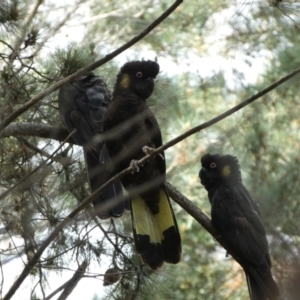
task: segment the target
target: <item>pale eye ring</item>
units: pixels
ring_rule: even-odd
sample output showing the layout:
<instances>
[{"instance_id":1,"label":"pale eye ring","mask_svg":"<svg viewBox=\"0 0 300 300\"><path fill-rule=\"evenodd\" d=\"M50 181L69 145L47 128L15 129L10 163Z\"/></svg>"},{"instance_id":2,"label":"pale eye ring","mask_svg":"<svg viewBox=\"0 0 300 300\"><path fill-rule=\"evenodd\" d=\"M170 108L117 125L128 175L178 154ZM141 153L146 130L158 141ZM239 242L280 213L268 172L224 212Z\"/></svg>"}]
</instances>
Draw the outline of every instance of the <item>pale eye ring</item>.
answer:
<instances>
[{"instance_id":1,"label":"pale eye ring","mask_svg":"<svg viewBox=\"0 0 300 300\"><path fill-rule=\"evenodd\" d=\"M143 77L143 73L141 72L137 72L136 75L136 77L141 78Z\"/></svg>"},{"instance_id":2,"label":"pale eye ring","mask_svg":"<svg viewBox=\"0 0 300 300\"><path fill-rule=\"evenodd\" d=\"M213 162L210 164L210 168L215 168L217 166L215 162Z\"/></svg>"}]
</instances>

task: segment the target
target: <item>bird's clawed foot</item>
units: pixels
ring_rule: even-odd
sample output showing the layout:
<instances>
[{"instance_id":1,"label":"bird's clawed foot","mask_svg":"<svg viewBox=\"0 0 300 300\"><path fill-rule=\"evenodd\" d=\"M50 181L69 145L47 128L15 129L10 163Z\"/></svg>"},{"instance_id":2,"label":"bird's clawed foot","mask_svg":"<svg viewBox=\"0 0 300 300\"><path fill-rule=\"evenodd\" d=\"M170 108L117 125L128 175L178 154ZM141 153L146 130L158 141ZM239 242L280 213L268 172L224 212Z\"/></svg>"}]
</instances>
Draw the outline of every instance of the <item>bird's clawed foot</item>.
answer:
<instances>
[{"instance_id":1,"label":"bird's clawed foot","mask_svg":"<svg viewBox=\"0 0 300 300\"><path fill-rule=\"evenodd\" d=\"M148 146L143 146L142 149L143 152L147 155L151 154L151 153L157 149L153 148L152 148ZM164 161L164 156L160 153L156 154L159 155Z\"/></svg>"},{"instance_id":2,"label":"bird's clawed foot","mask_svg":"<svg viewBox=\"0 0 300 300\"><path fill-rule=\"evenodd\" d=\"M134 168L133 169L132 174L135 172L139 172L138 160L131 160L130 165L130 167Z\"/></svg>"}]
</instances>

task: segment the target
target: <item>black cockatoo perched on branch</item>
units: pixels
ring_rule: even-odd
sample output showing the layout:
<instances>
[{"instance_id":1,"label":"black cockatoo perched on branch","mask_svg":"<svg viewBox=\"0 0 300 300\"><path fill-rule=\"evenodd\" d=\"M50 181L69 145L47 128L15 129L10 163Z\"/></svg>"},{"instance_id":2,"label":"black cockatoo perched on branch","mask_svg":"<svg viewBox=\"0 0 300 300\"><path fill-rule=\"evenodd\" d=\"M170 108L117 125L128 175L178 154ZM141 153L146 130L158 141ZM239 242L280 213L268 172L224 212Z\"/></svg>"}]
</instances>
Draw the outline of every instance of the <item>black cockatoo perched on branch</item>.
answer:
<instances>
[{"instance_id":1,"label":"black cockatoo perched on branch","mask_svg":"<svg viewBox=\"0 0 300 300\"><path fill-rule=\"evenodd\" d=\"M271 263L265 229L260 214L258 207L243 184L238 160L235 156L227 155L221 156L217 154L213 155L207 154L201 158L202 167L199 176L202 184L208 192L208 196L211 204L211 213L212 223L219 235L218 239L232 257L241 265L245 272L250 296L251 300L273 300L280 299L278 287L271 274Z\"/></svg>"},{"instance_id":2,"label":"black cockatoo perched on branch","mask_svg":"<svg viewBox=\"0 0 300 300\"><path fill-rule=\"evenodd\" d=\"M176 220L164 183L165 179L166 167L163 153L150 160L144 166L138 167L136 161L144 157L147 152L162 145L162 138L159 126L153 113L146 103L146 99L150 97L154 89L154 80L159 71L159 65L153 61L133 61L125 64L120 70L115 83L111 105L106 112L103 121L103 127L106 137L105 141L111 160L111 169L117 173L131 165L135 167L135 172L124 176L121 180L124 187L129 193L134 190L141 189L130 201L132 221L136 250L141 256L143 262L153 269L159 268L165 261L169 263L179 263L181 254L181 240Z\"/></svg>"},{"instance_id":3,"label":"black cockatoo perched on branch","mask_svg":"<svg viewBox=\"0 0 300 300\"><path fill-rule=\"evenodd\" d=\"M83 146L88 176L91 189L93 192L97 189L114 175L106 169L106 165L110 160L108 152L105 145L100 140L99 136L102 132L102 123L103 117L111 102L111 94L106 85L100 77L96 76L92 73L89 74L81 77L70 83L65 85L60 89L58 98L60 117L62 122L70 134L76 128L76 132L71 136L75 143ZM128 203L118 201L122 195L122 184L118 181L109 187L93 201L98 216L103 219L111 217L117 217L121 216ZM116 203L111 204L112 200Z\"/></svg>"}]
</instances>

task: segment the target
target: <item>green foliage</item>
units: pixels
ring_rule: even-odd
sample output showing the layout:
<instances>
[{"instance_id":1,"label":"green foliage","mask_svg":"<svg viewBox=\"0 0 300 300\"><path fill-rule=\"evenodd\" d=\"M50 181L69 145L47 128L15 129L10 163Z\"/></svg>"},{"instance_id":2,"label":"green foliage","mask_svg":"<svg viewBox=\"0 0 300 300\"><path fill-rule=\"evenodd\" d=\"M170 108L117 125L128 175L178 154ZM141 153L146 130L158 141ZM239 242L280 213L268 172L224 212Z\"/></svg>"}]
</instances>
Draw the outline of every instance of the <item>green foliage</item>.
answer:
<instances>
[{"instance_id":1,"label":"green foliage","mask_svg":"<svg viewBox=\"0 0 300 300\"><path fill-rule=\"evenodd\" d=\"M9 33L16 31L15 30L18 26L19 22L23 20L25 15L26 9L25 11L24 2L26 1L15 0L11 0L9 1L5 0L0 2L0 25L2 25L4 30L8 32Z\"/></svg>"},{"instance_id":2,"label":"green foliage","mask_svg":"<svg viewBox=\"0 0 300 300\"><path fill-rule=\"evenodd\" d=\"M75 72L81 68L91 63L96 59L96 55L94 51L94 48L92 44L87 47L86 45L80 46L75 45L77 44L71 44L64 48L59 48L54 51L51 55L51 57L48 63L48 68L52 67L51 71L53 71L56 76L60 76L65 77ZM53 66L55 67L53 70Z\"/></svg>"}]
</instances>

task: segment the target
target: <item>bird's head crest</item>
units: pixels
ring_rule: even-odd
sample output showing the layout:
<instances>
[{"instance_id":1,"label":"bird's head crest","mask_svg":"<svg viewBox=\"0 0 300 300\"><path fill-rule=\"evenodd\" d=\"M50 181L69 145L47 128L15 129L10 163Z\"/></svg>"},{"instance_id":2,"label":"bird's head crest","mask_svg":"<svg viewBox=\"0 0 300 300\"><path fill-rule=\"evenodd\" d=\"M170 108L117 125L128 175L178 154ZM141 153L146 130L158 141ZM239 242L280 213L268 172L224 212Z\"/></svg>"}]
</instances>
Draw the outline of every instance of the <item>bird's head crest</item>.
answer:
<instances>
[{"instance_id":1,"label":"bird's head crest","mask_svg":"<svg viewBox=\"0 0 300 300\"><path fill-rule=\"evenodd\" d=\"M212 154L208 153L201 157L201 161L202 167L199 173L199 176L202 184L206 187L209 185L216 186L222 184L239 183L242 181L241 176L240 168L238 160L235 156L230 155L226 155Z\"/></svg>"},{"instance_id":2,"label":"bird's head crest","mask_svg":"<svg viewBox=\"0 0 300 300\"><path fill-rule=\"evenodd\" d=\"M114 94L127 90L134 93L143 100L146 100L152 93L154 89L154 80L159 72L159 66L156 62L148 60L149 61L133 61L125 63L121 68L119 74L118 72L116 83L114 89Z\"/></svg>"}]
</instances>

